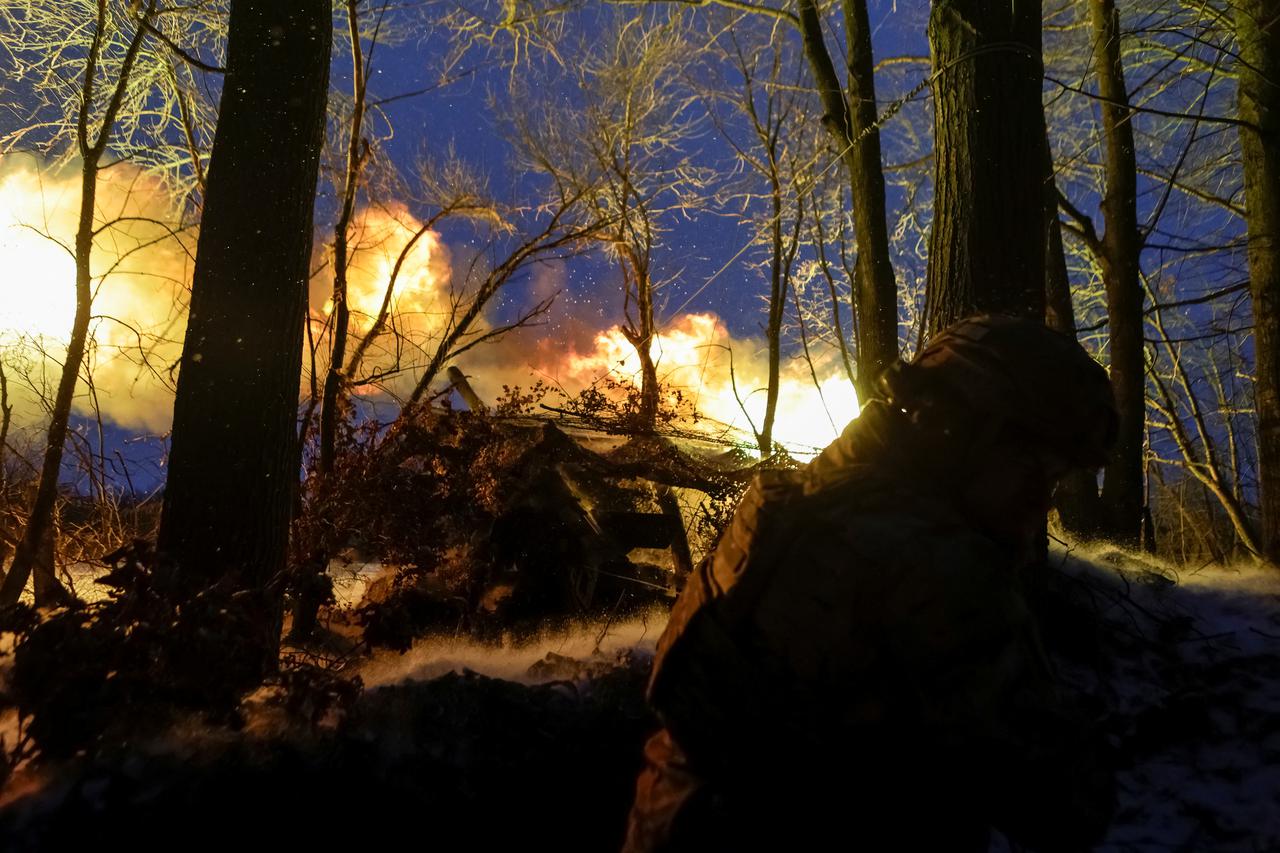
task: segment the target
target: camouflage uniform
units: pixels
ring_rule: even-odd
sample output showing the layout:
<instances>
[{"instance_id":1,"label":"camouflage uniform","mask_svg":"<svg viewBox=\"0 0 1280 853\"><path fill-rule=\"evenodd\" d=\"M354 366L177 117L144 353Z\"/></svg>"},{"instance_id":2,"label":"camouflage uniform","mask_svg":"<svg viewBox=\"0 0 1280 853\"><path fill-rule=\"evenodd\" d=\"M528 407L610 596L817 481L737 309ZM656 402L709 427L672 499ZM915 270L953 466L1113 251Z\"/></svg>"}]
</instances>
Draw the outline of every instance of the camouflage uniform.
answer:
<instances>
[{"instance_id":1,"label":"camouflage uniform","mask_svg":"<svg viewBox=\"0 0 1280 853\"><path fill-rule=\"evenodd\" d=\"M714 553L687 582L658 647L649 695L665 727L648 742L624 850L815 849L984 850L990 825L1037 849L1078 849L1097 839L1110 817L1112 786L1088 727L1064 707L1055 688L1018 580L1022 567L1008 549L977 532L944 495L954 493L929 463L926 448L912 447L902 411L877 401L815 461L799 472L775 472L757 477Z\"/></svg>"}]
</instances>

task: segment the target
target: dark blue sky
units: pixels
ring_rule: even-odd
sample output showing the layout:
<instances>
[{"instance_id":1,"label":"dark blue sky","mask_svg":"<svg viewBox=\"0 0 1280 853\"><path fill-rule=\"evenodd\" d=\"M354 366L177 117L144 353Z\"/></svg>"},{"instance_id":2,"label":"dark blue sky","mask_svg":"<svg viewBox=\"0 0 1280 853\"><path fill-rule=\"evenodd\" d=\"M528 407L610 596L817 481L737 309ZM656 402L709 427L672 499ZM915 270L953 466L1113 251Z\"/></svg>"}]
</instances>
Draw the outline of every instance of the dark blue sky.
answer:
<instances>
[{"instance_id":1,"label":"dark blue sky","mask_svg":"<svg viewBox=\"0 0 1280 853\"><path fill-rule=\"evenodd\" d=\"M488 177L491 192L501 201L526 202L534 187L531 177L512 168L511 153L490 103L505 111L529 108L504 98L510 74L527 72L530 64L513 73L501 49L486 56L474 50L457 67L470 71L460 79L439 87L440 62L450 46L448 32L415 25L397 47L379 46L370 90L375 100L426 89L431 91L398 100L385 108L394 132L382 144L408 177L423 154L439 156L451 146L475 169ZM659 320L667 320L674 309L717 312L735 335L759 335L763 321L759 300L766 289L755 250L738 255L750 238L744 223L708 209L671 227L656 257L657 278L674 280L660 300ZM1158 292L1194 295L1215 289L1244 275L1240 252L1196 254L1183 251L1201 237L1221 242L1221 234L1239 230L1239 221L1219 208L1176 191L1168 196L1160 226L1143 261ZM575 257L564 265L564 289L550 326L534 333L554 335L557 319L570 316L605 327L619 320L622 302L616 267L597 252ZM889 171L890 227L903 237L894 247L901 285L908 288L923 272L919 221L904 230L899 217L911 195L927 220L930 192L928 162L911 171ZM870 0L876 59L927 56L925 1ZM1059 157L1069 164L1059 175L1060 184L1081 208L1097 217L1097 174L1088 164L1099 160L1093 129L1057 127L1052 109L1050 123ZM930 152L928 89L882 127L885 166L916 160ZM1139 115L1137 121L1140 168L1172 162L1193 126ZM912 88L929 72L926 64L906 63L885 67L876 78L881 109ZM1216 320L1246 324L1249 318L1230 304L1188 308L1180 322L1198 328ZM1200 83L1193 77L1160 89L1160 105L1184 110L1195 104ZM1088 88L1086 54L1055 61L1064 80ZM156 452L114 430L111 441L145 467L154 463ZM1144 177L1139 204L1143 222L1164 198L1163 183ZM1201 125L1187 171L1212 154L1212 141L1224 128ZM730 166L723 142L711 131L699 141L705 162ZM497 312L505 317L531 302L528 280L513 287ZM440 230L456 252L465 254L472 227L445 224ZM348 59L340 49L335 54L333 85L340 90L349 88ZM1106 317L1099 301L1078 302L1079 321L1086 326ZM319 239L327 239L333 205L331 196L321 199L317 221ZM1206 113L1231 114L1230 89L1223 87L1206 106ZM1239 181L1232 165L1218 179L1227 195ZM837 61L844 50L834 29L827 40ZM1064 96L1086 114L1092 109L1086 98L1073 94ZM1138 98L1159 85L1137 71L1129 79L1149 82ZM783 27L778 36L798 42L795 33ZM1062 95L1051 82L1045 85L1050 96ZM594 26L588 13L575 25ZM1128 22L1139 31L1144 22ZM1083 282L1086 270L1076 267Z\"/></svg>"},{"instance_id":2,"label":"dark blue sky","mask_svg":"<svg viewBox=\"0 0 1280 853\"><path fill-rule=\"evenodd\" d=\"M422 37L378 49L371 89L375 99L429 88L430 92L394 102L385 109L396 134L385 144L394 161L411 173L422 155L445 151L451 145L475 168L489 178L492 194L503 200L528 199L534 191L529 176L512 170L510 148L489 103L501 109L522 109L505 97L511 70L508 53L472 51L459 66L469 72L455 82L439 87L439 59L449 51L450 37L445 30L423 31ZM749 251L721 271L751 238L741 221L708 211L694 221L679 223L668 232L657 256L660 278L676 277L663 296L668 313L685 304L684 311L715 311L735 334L760 334L762 320L759 302L765 282L752 267L758 259ZM565 267L566 285L561 308L581 317L597 316L604 326L620 319L621 295L617 271L596 252L572 259ZM870 0L876 57L928 55L921 4ZM914 66L909 75L899 72L882 75L878 96L883 105L901 95L927 73L927 66ZM729 167L726 144L712 130L699 142L707 162ZM349 74L340 55L335 62L334 85L349 86ZM590 12L575 16L573 27L598 27ZM838 60L844 50L834 30L829 39L833 56ZM460 239L466 229L443 227L446 238ZM799 44L798 34L783 27L778 34ZM508 310L520 303L518 287L507 299ZM793 55L798 64L803 61L797 50Z\"/></svg>"}]
</instances>

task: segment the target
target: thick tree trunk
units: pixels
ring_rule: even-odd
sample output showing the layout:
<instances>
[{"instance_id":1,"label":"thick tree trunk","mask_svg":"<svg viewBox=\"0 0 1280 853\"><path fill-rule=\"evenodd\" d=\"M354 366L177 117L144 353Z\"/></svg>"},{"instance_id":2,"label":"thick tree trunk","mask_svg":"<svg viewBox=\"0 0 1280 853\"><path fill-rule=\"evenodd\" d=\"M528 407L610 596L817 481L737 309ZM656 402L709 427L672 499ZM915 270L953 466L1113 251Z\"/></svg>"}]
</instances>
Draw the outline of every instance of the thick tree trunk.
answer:
<instances>
[{"instance_id":1,"label":"thick tree trunk","mask_svg":"<svg viewBox=\"0 0 1280 853\"><path fill-rule=\"evenodd\" d=\"M885 195L877 117L871 33L865 0L842 0L847 49L848 89L844 94L823 37L821 21L814 0L798 0L798 20L805 52L826 112L823 122L841 153L849 174L852 212L857 249L855 265L855 338L857 362L857 392L863 402L874 396L875 382L881 372L898 357L897 322L897 285L889 251Z\"/></svg>"},{"instance_id":2,"label":"thick tree trunk","mask_svg":"<svg viewBox=\"0 0 1280 853\"><path fill-rule=\"evenodd\" d=\"M1038 318L1045 317L1045 236L1043 228L1043 134L1041 30L1040 0L934 0L928 29L934 70L935 142L934 219L930 237L925 310L925 337L969 314L987 312Z\"/></svg>"},{"instance_id":3,"label":"thick tree trunk","mask_svg":"<svg viewBox=\"0 0 1280 853\"><path fill-rule=\"evenodd\" d=\"M1143 294L1140 277L1141 240L1138 229L1136 197L1137 177L1133 130L1120 53L1119 17L1113 0L1089 0L1105 143L1106 180L1102 206L1106 230L1101 242L1103 275L1108 307L1110 342L1110 374L1120 418L1116 444L1105 470L1102 494L1102 533L1124 545L1137 548L1141 537L1143 504L1143 446L1145 415L1145 369L1143 349Z\"/></svg>"},{"instance_id":4,"label":"thick tree trunk","mask_svg":"<svg viewBox=\"0 0 1280 853\"><path fill-rule=\"evenodd\" d=\"M162 559L182 571L193 589L226 578L241 589L265 592L262 632L264 663L270 667L278 642L281 598L278 586L285 567L292 498L297 482L296 419L315 192L327 92L332 27L328 0L232 0L226 80L212 154L185 341L175 403L171 453L158 547Z\"/></svg>"},{"instance_id":5,"label":"thick tree trunk","mask_svg":"<svg viewBox=\"0 0 1280 853\"><path fill-rule=\"evenodd\" d=\"M1248 124L1240 129L1245 183L1248 238L1248 254L1253 302L1256 373L1255 391L1258 416L1258 462L1261 497L1261 541L1265 559L1280 566L1280 10L1272 0L1233 0L1239 54L1239 117Z\"/></svg>"}]
</instances>

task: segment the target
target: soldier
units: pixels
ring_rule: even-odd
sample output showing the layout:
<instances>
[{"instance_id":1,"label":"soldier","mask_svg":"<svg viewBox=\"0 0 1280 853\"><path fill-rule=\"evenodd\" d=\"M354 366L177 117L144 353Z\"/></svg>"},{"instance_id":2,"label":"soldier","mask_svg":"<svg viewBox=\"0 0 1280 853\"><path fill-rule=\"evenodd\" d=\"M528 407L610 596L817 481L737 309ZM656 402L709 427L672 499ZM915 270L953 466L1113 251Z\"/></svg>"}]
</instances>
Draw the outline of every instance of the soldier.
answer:
<instances>
[{"instance_id":1,"label":"soldier","mask_svg":"<svg viewBox=\"0 0 1280 853\"><path fill-rule=\"evenodd\" d=\"M1116 416L1107 374L1071 339L1030 321L988 316L965 320L939 334L911 363L896 363L879 382L885 399L870 402L838 439L801 471L762 473L749 489L718 545L686 583L659 644L648 694L664 728L647 743L624 850L986 850L992 825L1034 850L1081 850L1099 839L1110 819L1114 789L1092 727L1058 695L1022 590L1024 572L1034 561L1053 485L1067 470L1102 465L1114 437Z\"/></svg>"}]
</instances>

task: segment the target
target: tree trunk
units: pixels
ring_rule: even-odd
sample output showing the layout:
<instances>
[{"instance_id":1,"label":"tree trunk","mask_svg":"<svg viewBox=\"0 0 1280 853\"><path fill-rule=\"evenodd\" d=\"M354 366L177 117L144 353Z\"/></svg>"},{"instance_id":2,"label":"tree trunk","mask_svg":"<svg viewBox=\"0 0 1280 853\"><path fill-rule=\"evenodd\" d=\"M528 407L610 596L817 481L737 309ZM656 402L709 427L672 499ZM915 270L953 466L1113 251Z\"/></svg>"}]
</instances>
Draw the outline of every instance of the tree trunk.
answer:
<instances>
[{"instance_id":1,"label":"tree trunk","mask_svg":"<svg viewBox=\"0 0 1280 853\"><path fill-rule=\"evenodd\" d=\"M641 366L641 387L635 427L637 433L646 434L655 432L660 401L659 383L652 355L652 348L654 335L651 322L648 330L637 335L631 334L626 335L637 351Z\"/></svg>"},{"instance_id":2,"label":"tree trunk","mask_svg":"<svg viewBox=\"0 0 1280 853\"><path fill-rule=\"evenodd\" d=\"M1058 214L1059 198L1052 155L1046 125L1043 150L1044 176L1042 187L1044 210L1046 257L1046 325L1075 338L1076 328L1069 279L1062 236L1062 227ZM1076 538L1090 538L1096 535L1100 504L1096 470L1078 469L1070 472L1060 481L1054 495L1054 507L1064 530Z\"/></svg>"},{"instance_id":3,"label":"tree trunk","mask_svg":"<svg viewBox=\"0 0 1280 853\"><path fill-rule=\"evenodd\" d=\"M1271 0L1234 0L1234 14L1239 51L1239 117L1249 125L1240 127L1245 186L1248 251L1254 319L1255 372L1261 517L1261 541L1264 557L1274 565L1280 565L1280 240L1277 236L1280 231L1280 11Z\"/></svg>"},{"instance_id":4,"label":"tree trunk","mask_svg":"<svg viewBox=\"0 0 1280 853\"><path fill-rule=\"evenodd\" d=\"M363 54L361 48L357 0L345 0L352 55L353 97L353 113L348 131L347 154L340 212L334 228L334 285L332 295L334 328L332 351L324 385L321 409L319 466L322 474L327 475L333 471L336 452L336 433L345 390L346 378L343 370L350 324L347 278L350 256L348 240L363 164L363 117L366 91Z\"/></svg>"},{"instance_id":5,"label":"tree trunk","mask_svg":"<svg viewBox=\"0 0 1280 853\"><path fill-rule=\"evenodd\" d=\"M1106 230L1101 240L1103 276L1109 314L1110 372L1119 418L1116 446L1105 468L1102 495L1103 533L1121 544L1137 548L1141 537L1143 504L1143 446L1145 415L1145 367L1143 351L1143 297L1139 265L1141 245L1137 219L1137 175L1132 122L1120 53L1119 17L1113 0L1089 0L1105 143L1106 186L1102 206Z\"/></svg>"},{"instance_id":6,"label":"tree trunk","mask_svg":"<svg viewBox=\"0 0 1280 853\"><path fill-rule=\"evenodd\" d=\"M623 335L635 349L641 366L641 385L635 422L632 426L637 434L647 434L655 432L660 404L660 387L652 352L656 328L650 275L648 247L640 252L625 244L622 248L623 258L623 274L631 279L630 285L624 279L624 288L634 287L634 294L637 316L635 322L629 319L622 327Z\"/></svg>"},{"instance_id":7,"label":"tree trunk","mask_svg":"<svg viewBox=\"0 0 1280 853\"><path fill-rule=\"evenodd\" d=\"M934 0L928 27L934 73L935 137L934 218L930 236L923 335L927 337L966 315L983 312L1038 318L1045 317L1045 235L1043 229L1043 134L1041 30L1041 6L1039 0Z\"/></svg>"},{"instance_id":8,"label":"tree trunk","mask_svg":"<svg viewBox=\"0 0 1280 853\"><path fill-rule=\"evenodd\" d=\"M898 357L897 324L897 287L889 249L885 195L877 117L871 32L865 0L842 0L847 48L848 90L844 94L824 40L821 22L814 0L798 0L798 19L805 52L825 109L824 124L840 152L849 174L852 213L857 249L855 265L855 341L857 360L857 392L863 402L874 396L875 382L881 372Z\"/></svg>"},{"instance_id":9,"label":"tree trunk","mask_svg":"<svg viewBox=\"0 0 1280 853\"><path fill-rule=\"evenodd\" d=\"M3 364L0 364L0 506L7 502L9 484L5 456L7 448L7 442L12 420L13 407L9 400L7 376L3 368ZM4 559L0 559L1 566Z\"/></svg>"},{"instance_id":10,"label":"tree trunk","mask_svg":"<svg viewBox=\"0 0 1280 853\"><path fill-rule=\"evenodd\" d=\"M321 476L319 488L323 493L332 488L331 478L337 457L337 426L346 413L348 373L344 371L350 326L350 308L348 298L348 274L350 262L349 236L364 162L363 122L365 107L366 82L357 4L357 0L345 0L351 53L353 111L348 129L346 159L339 214L334 226L333 261L334 282L331 296L333 327L332 345L320 403L318 468ZM298 566L301 577L295 584L290 639L299 641L310 638L318 623L318 614L326 589L324 575L331 560L326 542L316 542L312 553ZM302 508L300 499L295 507L295 515ZM298 446L300 468L303 448Z\"/></svg>"},{"instance_id":11,"label":"tree trunk","mask_svg":"<svg viewBox=\"0 0 1280 853\"><path fill-rule=\"evenodd\" d=\"M158 546L161 559L180 569L193 589L227 578L238 588L263 592L262 641L263 665L271 667L278 643L281 595L293 493L297 485L296 419L315 192L327 94L332 27L328 0L232 0L226 79L208 175L208 185L193 281L190 313L175 401L172 445Z\"/></svg>"},{"instance_id":12,"label":"tree trunk","mask_svg":"<svg viewBox=\"0 0 1280 853\"><path fill-rule=\"evenodd\" d=\"M780 389L781 336L786 294L783 283L784 248L783 241L782 218L783 201L781 185L777 175L776 154L772 140L767 140L769 161L772 172L770 176L772 207L771 233L770 292L766 335L768 347L768 370L765 411L761 427L757 435L757 443L762 459L767 459L773 453L773 432Z\"/></svg>"}]
</instances>

